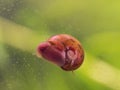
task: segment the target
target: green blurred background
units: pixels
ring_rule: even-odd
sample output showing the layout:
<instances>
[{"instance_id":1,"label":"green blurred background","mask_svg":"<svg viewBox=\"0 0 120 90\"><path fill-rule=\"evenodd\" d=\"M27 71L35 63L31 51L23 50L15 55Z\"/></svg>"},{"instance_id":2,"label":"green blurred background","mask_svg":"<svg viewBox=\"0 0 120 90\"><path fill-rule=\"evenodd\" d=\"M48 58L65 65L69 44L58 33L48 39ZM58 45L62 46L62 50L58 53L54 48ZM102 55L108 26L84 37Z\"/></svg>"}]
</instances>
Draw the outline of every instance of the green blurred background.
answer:
<instances>
[{"instance_id":1,"label":"green blurred background","mask_svg":"<svg viewBox=\"0 0 120 90\"><path fill-rule=\"evenodd\" d=\"M120 90L120 31L120 0L0 0L0 90ZM64 71L58 67L42 59L36 57L36 48L40 42L44 41L52 35L60 34L63 33L70 34L80 40L85 50L85 59L83 65L77 70L73 73Z\"/></svg>"}]
</instances>

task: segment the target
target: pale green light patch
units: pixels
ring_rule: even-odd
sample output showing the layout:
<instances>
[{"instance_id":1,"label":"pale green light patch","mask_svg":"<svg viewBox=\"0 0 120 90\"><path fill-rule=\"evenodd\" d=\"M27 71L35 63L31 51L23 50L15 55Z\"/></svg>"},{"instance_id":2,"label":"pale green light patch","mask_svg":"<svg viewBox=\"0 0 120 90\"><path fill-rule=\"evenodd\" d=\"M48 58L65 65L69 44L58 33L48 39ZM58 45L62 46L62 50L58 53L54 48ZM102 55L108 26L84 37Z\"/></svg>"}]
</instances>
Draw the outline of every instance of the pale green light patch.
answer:
<instances>
[{"instance_id":1,"label":"pale green light patch","mask_svg":"<svg viewBox=\"0 0 120 90\"><path fill-rule=\"evenodd\" d=\"M78 76L82 73L83 73L88 77L94 80L95 81L96 81L109 87L115 90L119 90L120 86L120 76L119 78L120 74L120 70L107 63L102 60L99 59L92 56L87 53L87 58L85 59L85 63L83 67L80 69L76 71L76 72Z\"/></svg>"},{"instance_id":2,"label":"pale green light patch","mask_svg":"<svg viewBox=\"0 0 120 90\"><path fill-rule=\"evenodd\" d=\"M38 46L35 45L37 45L44 40L50 36L49 34L41 34L36 32L36 33L28 28L19 25L4 19L0 18L0 28L1 26L0 32L2 32L2 37L3 35L2 40L0 37L0 42L7 43L7 44L23 50L26 51L30 51L30 52Z\"/></svg>"},{"instance_id":3,"label":"pale green light patch","mask_svg":"<svg viewBox=\"0 0 120 90\"><path fill-rule=\"evenodd\" d=\"M112 66L102 61L97 61L92 65L94 66L90 69L88 74L90 77L98 82L102 83L109 87L114 89L115 90L119 90L120 86L120 82L119 84L120 80L120 76L119 78L120 74L120 70L116 68L115 68Z\"/></svg>"}]
</instances>

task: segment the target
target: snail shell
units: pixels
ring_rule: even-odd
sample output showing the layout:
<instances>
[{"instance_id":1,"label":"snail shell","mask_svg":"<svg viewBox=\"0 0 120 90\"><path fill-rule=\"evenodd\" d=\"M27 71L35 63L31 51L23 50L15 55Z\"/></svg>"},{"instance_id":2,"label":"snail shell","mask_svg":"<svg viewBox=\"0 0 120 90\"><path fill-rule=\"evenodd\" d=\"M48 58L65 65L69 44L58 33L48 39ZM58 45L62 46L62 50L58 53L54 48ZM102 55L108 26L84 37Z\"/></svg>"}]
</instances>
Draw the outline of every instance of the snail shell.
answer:
<instances>
[{"instance_id":1,"label":"snail shell","mask_svg":"<svg viewBox=\"0 0 120 90\"><path fill-rule=\"evenodd\" d=\"M84 51L82 47L80 42L78 40L71 36L66 34L59 34L61 35L57 35L53 36L46 41L42 43L40 43L37 49L37 55L40 56L41 56L47 60L57 65L63 69L64 70L68 71L72 71L80 67L80 66L83 62L84 58Z\"/></svg>"}]
</instances>

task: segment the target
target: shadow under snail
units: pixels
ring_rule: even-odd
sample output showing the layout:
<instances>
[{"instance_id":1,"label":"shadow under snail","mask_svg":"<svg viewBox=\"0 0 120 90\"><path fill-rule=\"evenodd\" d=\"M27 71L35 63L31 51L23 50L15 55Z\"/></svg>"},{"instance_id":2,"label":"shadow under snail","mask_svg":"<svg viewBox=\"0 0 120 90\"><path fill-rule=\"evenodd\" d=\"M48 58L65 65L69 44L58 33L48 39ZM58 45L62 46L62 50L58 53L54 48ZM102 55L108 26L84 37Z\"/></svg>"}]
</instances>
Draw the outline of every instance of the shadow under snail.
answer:
<instances>
[{"instance_id":1,"label":"shadow under snail","mask_svg":"<svg viewBox=\"0 0 120 90\"><path fill-rule=\"evenodd\" d=\"M47 60L57 65L63 69L63 70L67 71L71 71L75 70L80 67L83 62L84 58L84 51L81 44L78 40L71 36L66 34L58 34L60 35L56 35L51 37L46 41L42 43L39 44L37 48L37 56L39 57L41 56Z\"/></svg>"}]
</instances>

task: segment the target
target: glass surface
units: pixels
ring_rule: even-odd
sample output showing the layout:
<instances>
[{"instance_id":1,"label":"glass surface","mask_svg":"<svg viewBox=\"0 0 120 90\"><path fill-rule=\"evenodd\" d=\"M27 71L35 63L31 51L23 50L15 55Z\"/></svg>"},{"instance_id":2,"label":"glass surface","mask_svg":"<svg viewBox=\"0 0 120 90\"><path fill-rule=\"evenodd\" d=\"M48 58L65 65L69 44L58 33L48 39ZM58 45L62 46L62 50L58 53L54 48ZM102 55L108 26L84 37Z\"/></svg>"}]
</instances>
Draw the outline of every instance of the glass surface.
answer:
<instances>
[{"instance_id":1,"label":"glass surface","mask_svg":"<svg viewBox=\"0 0 120 90\"><path fill-rule=\"evenodd\" d=\"M0 90L120 90L120 31L120 1L118 0L59 0L0 0ZM84 48L85 52L85 59L83 63L80 68L73 72L67 72L63 70L57 66L46 61L45 59L39 58L36 55L36 49L39 43L44 41L48 38L54 35L59 34L63 34L61 33L69 34L77 38L82 44Z\"/></svg>"}]
</instances>

